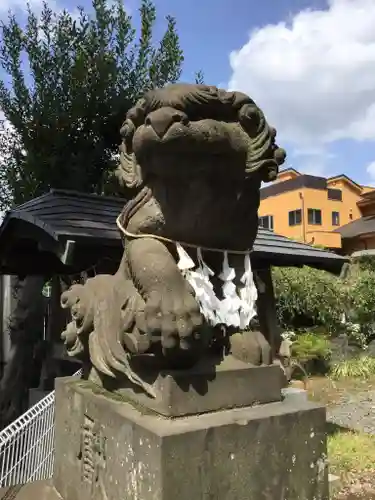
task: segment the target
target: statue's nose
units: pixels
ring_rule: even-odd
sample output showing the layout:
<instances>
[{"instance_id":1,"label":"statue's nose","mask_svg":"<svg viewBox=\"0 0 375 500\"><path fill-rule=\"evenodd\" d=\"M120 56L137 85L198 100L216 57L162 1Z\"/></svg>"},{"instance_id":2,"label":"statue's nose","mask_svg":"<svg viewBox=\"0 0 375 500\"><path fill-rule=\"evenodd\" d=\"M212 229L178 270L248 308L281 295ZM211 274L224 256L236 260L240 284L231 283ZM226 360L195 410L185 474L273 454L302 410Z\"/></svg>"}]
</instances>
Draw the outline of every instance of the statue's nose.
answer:
<instances>
[{"instance_id":1,"label":"statue's nose","mask_svg":"<svg viewBox=\"0 0 375 500\"><path fill-rule=\"evenodd\" d=\"M188 120L186 115L182 112L178 110L171 108L166 107L154 111L148 114L145 120L145 126L151 126L157 135L161 138L164 136L173 123L180 122L187 123Z\"/></svg>"}]
</instances>

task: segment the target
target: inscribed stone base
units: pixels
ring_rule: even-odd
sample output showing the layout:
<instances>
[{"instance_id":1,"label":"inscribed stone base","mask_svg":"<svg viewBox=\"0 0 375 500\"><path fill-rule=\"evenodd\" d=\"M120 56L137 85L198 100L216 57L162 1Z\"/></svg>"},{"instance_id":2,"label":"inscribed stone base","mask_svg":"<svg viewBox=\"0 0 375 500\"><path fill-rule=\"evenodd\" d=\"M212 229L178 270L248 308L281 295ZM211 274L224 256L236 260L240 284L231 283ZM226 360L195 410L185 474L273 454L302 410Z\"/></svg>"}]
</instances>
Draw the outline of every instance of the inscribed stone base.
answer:
<instances>
[{"instance_id":1,"label":"inscribed stone base","mask_svg":"<svg viewBox=\"0 0 375 500\"><path fill-rule=\"evenodd\" d=\"M64 500L177 500L264 500L328 500L328 482L326 460L325 409L306 400L284 401L251 407L226 410L182 418L168 419L93 391L93 386L86 382L65 378L56 382L56 421L54 486Z\"/></svg>"}]
</instances>

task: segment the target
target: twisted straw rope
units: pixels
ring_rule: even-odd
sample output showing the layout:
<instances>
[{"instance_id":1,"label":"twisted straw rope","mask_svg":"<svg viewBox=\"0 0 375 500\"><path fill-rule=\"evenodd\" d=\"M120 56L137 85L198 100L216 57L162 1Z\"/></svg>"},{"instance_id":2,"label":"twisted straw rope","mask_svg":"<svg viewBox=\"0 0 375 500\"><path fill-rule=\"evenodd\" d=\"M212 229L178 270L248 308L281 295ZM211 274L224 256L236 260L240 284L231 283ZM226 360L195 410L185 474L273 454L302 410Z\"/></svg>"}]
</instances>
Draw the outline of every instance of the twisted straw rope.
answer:
<instances>
[{"instance_id":1,"label":"twisted straw rope","mask_svg":"<svg viewBox=\"0 0 375 500\"><path fill-rule=\"evenodd\" d=\"M121 223L120 220L121 215L116 219L116 223L121 232L126 236L130 238L151 238L168 243L179 244L183 246L204 250L204 251L217 252L221 253L226 252L233 254L244 255L248 254L252 252L252 250L231 250L209 247L178 241L173 240L162 236L144 233L145 234L134 234L126 230Z\"/></svg>"}]
</instances>

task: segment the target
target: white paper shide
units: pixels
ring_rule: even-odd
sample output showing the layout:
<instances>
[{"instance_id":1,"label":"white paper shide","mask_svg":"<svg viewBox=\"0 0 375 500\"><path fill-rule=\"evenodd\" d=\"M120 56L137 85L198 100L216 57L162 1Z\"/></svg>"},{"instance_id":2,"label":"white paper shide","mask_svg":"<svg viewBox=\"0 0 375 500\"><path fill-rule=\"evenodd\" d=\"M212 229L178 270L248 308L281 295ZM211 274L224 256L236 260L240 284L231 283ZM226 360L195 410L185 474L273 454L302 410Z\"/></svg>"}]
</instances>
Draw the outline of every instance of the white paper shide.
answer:
<instances>
[{"instance_id":1,"label":"white paper shide","mask_svg":"<svg viewBox=\"0 0 375 500\"><path fill-rule=\"evenodd\" d=\"M256 315L256 302L258 294L253 275L249 253L244 254L243 272L239 281L237 278L235 269L229 266L228 252L223 250L223 261L222 270L218 277L222 282L222 292L223 298L219 299L215 293L211 279L214 275L213 270L204 262L201 249L197 247L197 263L193 260L179 243L176 244L179 259L178 266L185 278L193 288L202 313L208 323L214 326L220 324L235 327L242 329L248 327L251 321Z\"/></svg>"}]
</instances>

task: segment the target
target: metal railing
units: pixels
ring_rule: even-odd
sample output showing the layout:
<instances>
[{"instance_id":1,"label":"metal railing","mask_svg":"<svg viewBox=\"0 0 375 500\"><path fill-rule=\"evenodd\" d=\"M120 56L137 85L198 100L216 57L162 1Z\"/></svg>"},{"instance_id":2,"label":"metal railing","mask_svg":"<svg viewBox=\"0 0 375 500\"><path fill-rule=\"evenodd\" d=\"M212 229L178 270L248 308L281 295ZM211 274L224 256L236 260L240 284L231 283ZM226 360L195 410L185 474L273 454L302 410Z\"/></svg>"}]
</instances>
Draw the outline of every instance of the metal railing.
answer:
<instances>
[{"instance_id":1,"label":"metal railing","mask_svg":"<svg viewBox=\"0 0 375 500\"><path fill-rule=\"evenodd\" d=\"M0 487L9 487L34 481L52 478L54 463L54 435L55 427L54 423L55 411L55 391L54 390L0 432ZM80 376L81 369L73 375Z\"/></svg>"}]
</instances>

